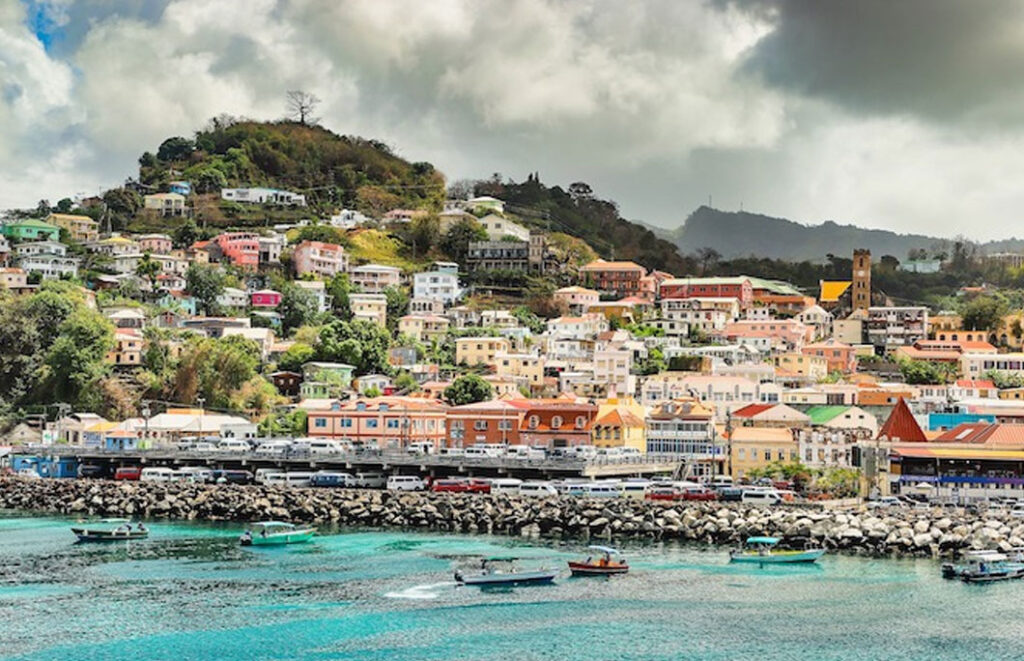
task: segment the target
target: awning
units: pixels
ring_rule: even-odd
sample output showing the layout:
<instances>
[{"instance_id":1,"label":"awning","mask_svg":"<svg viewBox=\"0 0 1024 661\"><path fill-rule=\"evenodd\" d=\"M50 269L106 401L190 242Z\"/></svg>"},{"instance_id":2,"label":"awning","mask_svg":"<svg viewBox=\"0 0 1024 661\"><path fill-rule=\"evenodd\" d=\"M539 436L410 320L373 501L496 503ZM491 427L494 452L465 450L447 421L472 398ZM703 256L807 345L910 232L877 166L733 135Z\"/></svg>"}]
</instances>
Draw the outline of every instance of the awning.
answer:
<instances>
[{"instance_id":1,"label":"awning","mask_svg":"<svg viewBox=\"0 0 1024 661\"><path fill-rule=\"evenodd\" d=\"M995 451L943 448L900 448L892 450L892 454L907 458L924 458L1003 461L1010 460L1019 460L1024 461L1024 451Z\"/></svg>"}]
</instances>

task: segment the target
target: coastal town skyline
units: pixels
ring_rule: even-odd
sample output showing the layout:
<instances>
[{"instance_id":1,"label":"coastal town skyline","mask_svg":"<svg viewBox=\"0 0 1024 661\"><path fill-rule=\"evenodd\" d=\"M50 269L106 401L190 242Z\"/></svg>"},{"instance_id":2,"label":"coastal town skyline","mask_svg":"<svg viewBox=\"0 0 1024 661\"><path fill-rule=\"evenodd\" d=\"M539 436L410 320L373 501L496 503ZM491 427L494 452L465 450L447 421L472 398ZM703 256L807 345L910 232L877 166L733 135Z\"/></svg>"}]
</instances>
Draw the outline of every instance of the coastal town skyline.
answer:
<instances>
[{"instance_id":1,"label":"coastal town skyline","mask_svg":"<svg viewBox=\"0 0 1024 661\"><path fill-rule=\"evenodd\" d=\"M1022 19L1017 3L998 2L968 9L958 2L867 3L731 2L608 4L525 1L502 5L500 27L487 20L497 9L478 3L249 2L243 17L234 3L169 2L75 2L26 0L6 3L0 14L0 28L8 36L0 60L7 64L0 114L5 127L0 150L9 185L0 187L0 207L28 207L45 198L94 194L129 177L139 155L169 135L189 135L221 112L263 120L283 117L283 91L302 88L321 97L321 122L335 131L384 141L412 160L430 160L453 180L502 173L519 181L537 170L548 184L588 181L603 197L618 201L626 217L674 230L700 204L753 211L813 224L829 219L865 227L955 237L968 219L985 218L969 233L976 241L1010 237L1006 222L1023 203L1013 183L1020 168L1020 115L1012 92L1021 57L1016 39L986 39L992 31L1013 36Z\"/></svg>"}]
</instances>

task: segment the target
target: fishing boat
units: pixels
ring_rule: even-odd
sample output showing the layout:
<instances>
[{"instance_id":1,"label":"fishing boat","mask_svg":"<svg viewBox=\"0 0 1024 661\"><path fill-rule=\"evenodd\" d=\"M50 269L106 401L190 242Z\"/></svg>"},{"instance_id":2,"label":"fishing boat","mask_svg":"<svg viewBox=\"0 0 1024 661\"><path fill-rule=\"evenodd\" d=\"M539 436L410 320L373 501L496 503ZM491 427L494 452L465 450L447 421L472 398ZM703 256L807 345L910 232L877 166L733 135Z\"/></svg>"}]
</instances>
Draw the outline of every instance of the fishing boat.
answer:
<instances>
[{"instance_id":1,"label":"fishing boat","mask_svg":"<svg viewBox=\"0 0 1024 661\"><path fill-rule=\"evenodd\" d=\"M969 583L985 583L1024 578L1024 563L1013 561L1006 555L996 551L988 550L984 551L972 551L965 554L964 563L960 564L945 563L942 567L942 574L944 578L954 579L958 578Z\"/></svg>"},{"instance_id":2,"label":"fishing boat","mask_svg":"<svg viewBox=\"0 0 1024 661\"><path fill-rule=\"evenodd\" d=\"M572 576L608 576L628 573L629 567L625 560L621 558L621 554L618 550L605 546L592 545L587 548L600 553L599 558L595 560L592 556L581 562L568 562ZM614 556L620 556L617 561Z\"/></svg>"},{"instance_id":3,"label":"fishing boat","mask_svg":"<svg viewBox=\"0 0 1024 661\"><path fill-rule=\"evenodd\" d=\"M308 526L300 527L287 522L271 521L253 523L240 537L240 543L244 546L259 546L282 545L308 542L315 535L316 529Z\"/></svg>"},{"instance_id":4,"label":"fishing boat","mask_svg":"<svg viewBox=\"0 0 1024 661\"><path fill-rule=\"evenodd\" d=\"M144 539L148 537L149 531L142 523L133 524L130 519L122 518L109 518L91 522L87 522L82 526L71 527L71 532L77 536L79 542L95 542L118 541Z\"/></svg>"},{"instance_id":5,"label":"fishing boat","mask_svg":"<svg viewBox=\"0 0 1024 661\"><path fill-rule=\"evenodd\" d=\"M507 586L551 583L557 575L557 570L538 569L534 570L520 570L516 568L515 563L519 558L487 558L481 560L480 571L465 575L461 570L455 570L454 577L459 584L481 586Z\"/></svg>"},{"instance_id":6,"label":"fishing boat","mask_svg":"<svg viewBox=\"0 0 1024 661\"><path fill-rule=\"evenodd\" d=\"M744 546L730 552L730 562L768 564L809 563L817 561L825 553L825 549L819 548L812 548L801 550L785 550L776 548L780 541L778 537L748 537Z\"/></svg>"}]
</instances>

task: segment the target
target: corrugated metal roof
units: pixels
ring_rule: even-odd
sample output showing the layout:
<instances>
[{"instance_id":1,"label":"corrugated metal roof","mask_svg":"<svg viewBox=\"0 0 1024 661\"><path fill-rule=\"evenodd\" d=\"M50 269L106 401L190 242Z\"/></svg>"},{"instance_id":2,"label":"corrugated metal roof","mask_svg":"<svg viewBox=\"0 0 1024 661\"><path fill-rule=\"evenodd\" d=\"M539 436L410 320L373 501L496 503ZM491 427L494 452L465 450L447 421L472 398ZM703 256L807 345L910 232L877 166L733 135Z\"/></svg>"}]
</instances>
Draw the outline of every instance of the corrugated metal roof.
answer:
<instances>
[{"instance_id":1,"label":"corrugated metal roof","mask_svg":"<svg viewBox=\"0 0 1024 661\"><path fill-rule=\"evenodd\" d=\"M805 412L813 425L823 425L849 410L852 407L846 406L832 405L834 406L815 406L810 408Z\"/></svg>"},{"instance_id":2,"label":"corrugated metal roof","mask_svg":"<svg viewBox=\"0 0 1024 661\"><path fill-rule=\"evenodd\" d=\"M908 407L904 398L900 397L897 403L879 432L878 437L887 439L914 442L925 442L927 438Z\"/></svg>"},{"instance_id":3,"label":"corrugated metal roof","mask_svg":"<svg viewBox=\"0 0 1024 661\"><path fill-rule=\"evenodd\" d=\"M822 281L819 299L824 302L835 302L841 297L852 284L850 281Z\"/></svg>"}]
</instances>

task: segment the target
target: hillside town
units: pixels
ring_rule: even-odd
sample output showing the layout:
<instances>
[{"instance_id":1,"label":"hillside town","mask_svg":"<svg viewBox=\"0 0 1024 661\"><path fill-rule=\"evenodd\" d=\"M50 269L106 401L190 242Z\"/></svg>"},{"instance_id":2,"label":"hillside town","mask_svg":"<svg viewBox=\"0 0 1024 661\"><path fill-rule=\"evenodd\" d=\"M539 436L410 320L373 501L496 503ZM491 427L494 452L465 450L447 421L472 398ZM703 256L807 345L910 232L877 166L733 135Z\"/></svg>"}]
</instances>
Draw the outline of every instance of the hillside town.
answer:
<instances>
[{"instance_id":1,"label":"hillside town","mask_svg":"<svg viewBox=\"0 0 1024 661\"><path fill-rule=\"evenodd\" d=\"M111 328L102 360L122 399L119 406L81 407L67 400L28 410L3 434L15 467L40 464L27 447L61 445L124 451L180 446L191 439L213 437L219 442L283 437L329 439L357 451L461 454L474 446L527 447L541 456L658 456L678 463L683 477L703 482L724 474L739 482L782 477L850 495L882 495L924 485L950 494L1018 492L1024 482L1024 398L1022 336L963 329L960 317L919 306L897 305L872 287L872 255L856 250L848 279L821 282L816 292L745 273L715 278L668 273L631 261L594 258L574 262L553 246L549 230L490 195L448 200L436 217L436 233L452 246L446 261L370 260L351 240L360 234L395 235L429 214L426 210L388 209L377 218L352 210L263 227L202 233L191 220L193 189L189 181L171 181L165 190L143 194L143 214L176 222L176 233L110 231L84 212L52 212L40 218L6 218L0 228L3 289L15 300L51 291L77 297ZM240 399L206 394L202 386L177 387L192 367L178 370L166 399L146 394L138 379L173 357L215 361L213 344L197 350L199 338L238 347L252 355L252 378L261 383ZM305 196L282 189L221 188L223 203L304 212ZM541 279L550 287L524 306L525 295L507 287L523 278ZM942 378L914 378L920 370Z\"/></svg>"}]
</instances>

